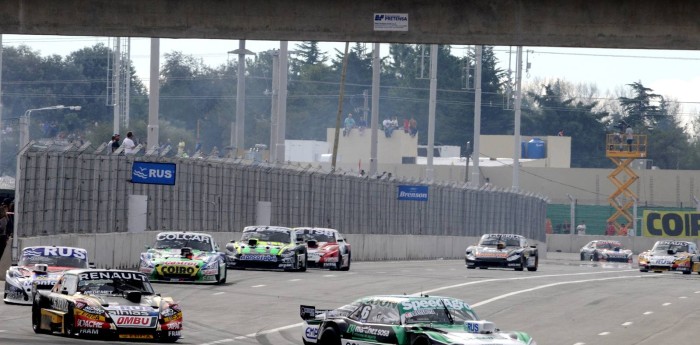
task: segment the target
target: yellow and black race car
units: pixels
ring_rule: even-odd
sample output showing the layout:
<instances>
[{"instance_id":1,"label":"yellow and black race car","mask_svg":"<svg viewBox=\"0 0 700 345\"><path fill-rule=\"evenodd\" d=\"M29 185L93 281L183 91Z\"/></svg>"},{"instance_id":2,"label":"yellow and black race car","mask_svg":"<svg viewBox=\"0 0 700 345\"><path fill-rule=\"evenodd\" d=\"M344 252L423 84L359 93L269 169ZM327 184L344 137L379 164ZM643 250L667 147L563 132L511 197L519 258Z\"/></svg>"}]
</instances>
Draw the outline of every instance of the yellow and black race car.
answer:
<instances>
[{"instance_id":1,"label":"yellow and black race car","mask_svg":"<svg viewBox=\"0 0 700 345\"><path fill-rule=\"evenodd\" d=\"M57 333L72 337L87 338L147 340L157 340L165 342L175 342L181 337L182 325L182 310L170 297L163 297L155 293L146 275L139 272L120 270L79 269L67 271L51 290L36 290L33 297L32 312L32 326L35 333Z\"/></svg>"},{"instance_id":2,"label":"yellow and black race car","mask_svg":"<svg viewBox=\"0 0 700 345\"><path fill-rule=\"evenodd\" d=\"M693 256L698 254L698 247L694 242L682 241L663 240L656 242L652 249L639 254L638 257L639 270L642 272L655 271L653 272L672 271L680 271L684 274L690 274L693 270Z\"/></svg>"}]
</instances>

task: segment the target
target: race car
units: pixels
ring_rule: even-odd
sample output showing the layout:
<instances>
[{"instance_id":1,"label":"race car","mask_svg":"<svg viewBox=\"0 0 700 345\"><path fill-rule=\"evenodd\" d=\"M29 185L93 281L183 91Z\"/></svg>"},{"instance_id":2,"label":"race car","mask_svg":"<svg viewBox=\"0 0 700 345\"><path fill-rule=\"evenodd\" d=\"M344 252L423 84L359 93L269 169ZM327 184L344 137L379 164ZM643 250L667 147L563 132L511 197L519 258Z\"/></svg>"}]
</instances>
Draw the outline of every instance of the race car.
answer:
<instances>
[{"instance_id":1,"label":"race car","mask_svg":"<svg viewBox=\"0 0 700 345\"><path fill-rule=\"evenodd\" d=\"M538 267L538 252L537 247L528 245L527 239L521 235L509 234L484 234L477 245L468 247L465 254L465 261L467 269L473 269L477 267L484 269L491 267L513 268L517 271L523 271L526 267L528 271L536 271Z\"/></svg>"},{"instance_id":2,"label":"race car","mask_svg":"<svg viewBox=\"0 0 700 345\"><path fill-rule=\"evenodd\" d=\"M228 260L228 267L236 269L254 268L259 269L282 269L288 271L297 271L302 272L306 271L308 263L307 250L303 237L295 229L277 226L249 226L244 228L241 239L237 241L231 241L226 246L226 253Z\"/></svg>"},{"instance_id":3,"label":"race car","mask_svg":"<svg viewBox=\"0 0 700 345\"><path fill-rule=\"evenodd\" d=\"M35 246L23 248L17 265L12 265L6 272L4 295L4 303L31 305L32 301L31 297L33 285L38 289L50 289L56 282L65 270L77 268L89 268L88 255L85 249L80 248L57 246Z\"/></svg>"},{"instance_id":4,"label":"race car","mask_svg":"<svg viewBox=\"0 0 700 345\"><path fill-rule=\"evenodd\" d=\"M608 240L595 240L590 242L580 249L580 258L582 262L588 260L595 261L624 262L632 263L633 252L629 249L625 249L621 242Z\"/></svg>"},{"instance_id":5,"label":"race car","mask_svg":"<svg viewBox=\"0 0 700 345\"><path fill-rule=\"evenodd\" d=\"M309 267L327 268L344 271L349 271L351 263L351 246L342 236L337 230L326 228L300 227L294 229L305 239L307 246L308 263Z\"/></svg>"},{"instance_id":6,"label":"race car","mask_svg":"<svg viewBox=\"0 0 700 345\"><path fill-rule=\"evenodd\" d=\"M657 241L651 250L640 253L638 257L639 270L642 272L655 271L653 272L672 271L681 271L685 274L690 274L693 269L692 257L698 254L698 246L693 242L665 240Z\"/></svg>"},{"instance_id":7,"label":"race car","mask_svg":"<svg viewBox=\"0 0 700 345\"><path fill-rule=\"evenodd\" d=\"M32 327L35 333L56 333L72 337L129 340L157 340L165 342L176 342L181 336L183 316L180 307L169 297L163 297L155 293L146 275L136 271L118 270L79 269L67 271L51 290L39 290L33 298L32 311Z\"/></svg>"},{"instance_id":8,"label":"race car","mask_svg":"<svg viewBox=\"0 0 700 345\"><path fill-rule=\"evenodd\" d=\"M444 345L450 344L473 345L537 345L527 333L514 331L506 332L498 330L493 323L478 318L476 314L466 302L449 297L429 296L386 295L365 297L334 310L318 310L313 306L300 306L300 314L303 320L302 327L302 339L304 344L347 344Z\"/></svg>"},{"instance_id":9,"label":"race car","mask_svg":"<svg viewBox=\"0 0 700 345\"><path fill-rule=\"evenodd\" d=\"M161 232L156 235L155 245L140 255L139 271L148 275L150 280L154 282L193 282L222 284L226 282L227 275L226 258L225 254L220 251L215 241L209 234L192 232Z\"/></svg>"}]
</instances>

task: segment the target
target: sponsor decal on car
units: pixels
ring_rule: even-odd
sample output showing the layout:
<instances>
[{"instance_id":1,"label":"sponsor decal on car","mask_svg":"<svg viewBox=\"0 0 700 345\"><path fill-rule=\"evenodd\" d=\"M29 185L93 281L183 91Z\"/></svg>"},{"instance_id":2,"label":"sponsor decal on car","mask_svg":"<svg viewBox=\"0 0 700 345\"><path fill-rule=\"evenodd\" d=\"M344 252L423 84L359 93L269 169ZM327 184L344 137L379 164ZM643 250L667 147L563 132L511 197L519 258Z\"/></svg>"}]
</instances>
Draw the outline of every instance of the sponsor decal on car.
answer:
<instances>
[{"instance_id":1,"label":"sponsor decal on car","mask_svg":"<svg viewBox=\"0 0 700 345\"><path fill-rule=\"evenodd\" d=\"M305 337L308 339L317 339L318 337L319 330L318 327L308 326L307 326L305 330Z\"/></svg>"},{"instance_id":2,"label":"sponsor decal on car","mask_svg":"<svg viewBox=\"0 0 700 345\"><path fill-rule=\"evenodd\" d=\"M204 275L209 275L209 276L218 274L218 268L214 268L216 269L211 269L203 270L202 273Z\"/></svg>"},{"instance_id":3,"label":"sponsor decal on car","mask_svg":"<svg viewBox=\"0 0 700 345\"><path fill-rule=\"evenodd\" d=\"M168 331L168 336L173 337L180 337L181 335L181 331L177 330L178 331Z\"/></svg>"},{"instance_id":4,"label":"sponsor decal on car","mask_svg":"<svg viewBox=\"0 0 700 345\"><path fill-rule=\"evenodd\" d=\"M198 262L194 261L166 261L161 264L164 266L197 266L198 264Z\"/></svg>"},{"instance_id":5,"label":"sponsor decal on car","mask_svg":"<svg viewBox=\"0 0 700 345\"><path fill-rule=\"evenodd\" d=\"M272 262L276 262L278 258L274 255L249 254L244 254L240 256L239 260L246 261L259 261Z\"/></svg>"},{"instance_id":6,"label":"sponsor decal on car","mask_svg":"<svg viewBox=\"0 0 700 345\"><path fill-rule=\"evenodd\" d=\"M120 317L113 318L117 326L128 327L143 328L154 327L157 318L148 316L118 316Z\"/></svg>"},{"instance_id":7,"label":"sponsor decal on car","mask_svg":"<svg viewBox=\"0 0 700 345\"><path fill-rule=\"evenodd\" d=\"M165 323L169 323L174 321L178 321L182 319L182 312L178 312L172 315L173 316L164 317L164 321Z\"/></svg>"},{"instance_id":8,"label":"sponsor decal on car","mask_svg":"<svg viewBox=\"0 0 700 345\"><path fill-rule=\"evenodd\" d=\"M99 333L99 330L95 328L91 329L87 328L83 328L79 330L79 334L96 335L100 334Z\"/></svg>"},{"instance_id":9,"label":"sponsor decal on car","mask_svg":"<svg viewBox=\"0 0 700 345\"><path fill-rule=\"evenodd\" d=\"M100 321L90 320L78 319L76 325L77 327L86 328L103 328L104 324L105 323Z\"/></svg>"},{"instance_id":10,"label":"sponsor decal on car","mask_svg":"<svg viewBox=\"0 0 700 345\"><path fill-rule=\"evenodd\" d=\"M189 275L194 275L198 272L198 268L194 267L177 265L173 265L169 266L162 266L157 269L162 273L160 274L168 274Z\"/></svg>"},{"instance_id":11,"label":"sponsor decal on car","mask_svg":"<svg viewBox=\"0 0 700 345\"><path fill-rule=\"evenodd\" d=\"M119 338L122 339L152 339L154 338L153 335L149 334L119 334Z\"/></svg>"},{"instance_id":12,"label":"sponsor decal on car","mask_svg":"<svg viewBox=\"0 0 700 345\"><path fill-rule=\"evenodd\" d=\"M93 312L87 312L83 310L77 309L74 312L75 316L81 318L85 319L94 320L105 321L105 317L98 312L91 313Z\"/></svg>"},{"instance_id":13,"label":"sponsor decal on car","mask_svg":"<svg viewBox=\"0 0 700 345\"><path fill-rule=\"evenodd\" d=\"M199 234L187 233L162 233L157 235L156 240L182 240L197 241L207 243L211 243L211 238L208 236Z\"/></svg>"},{"instance_id":14,"label":"sponsor decal on car","mask_svg":"<svg viewBox=\"0 0 700 345\"><path fill-rule=\"evenodd\" d=\"M148 281L147 276L141 273L125 272L112 272L107 271L103 272L96 272L80 273L80 280L89 280L110 279L114 279L116 278L124 280L135 280L144 282Z\"/></svg>"},{"instance_id":15,"label":"sponsor decal on car","mask_svg":"<svg viewBox=\"0 0 700 345\"><path fill-rule=\"evenodd\" d=\"M77 248L57 247L31 247L23 250L22 253L23 256L53 256L74 257L78 259L83 259L83 260L87 258L87 254L86 250Z\"/></svg>"},{"instance_id":16,"label":"sponsor decal on car","mask_svg":"<svg viewBox=\"0 0 700 345\"><path fill-rule=\"evenodd\" d=\"M355 334L368 335L386 337L390 336L390 331L386 329L382 329L369 326L358 326L354 324L348 325L348 333Z\"/></svg>"}]
</instances>

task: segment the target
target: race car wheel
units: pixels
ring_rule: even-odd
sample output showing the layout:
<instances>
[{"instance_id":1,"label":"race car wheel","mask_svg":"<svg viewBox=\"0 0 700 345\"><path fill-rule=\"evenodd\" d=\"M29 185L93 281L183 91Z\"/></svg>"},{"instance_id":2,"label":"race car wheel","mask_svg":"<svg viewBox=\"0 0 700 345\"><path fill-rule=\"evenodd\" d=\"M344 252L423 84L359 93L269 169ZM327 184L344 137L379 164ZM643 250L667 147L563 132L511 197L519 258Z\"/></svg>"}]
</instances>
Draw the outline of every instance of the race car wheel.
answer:
<instances>
[{"instance_id":1,"label":"race car wheel","mask_svg":"<svg viewBox=\"0 0 700 345\"><path fill-rule=\"evenodd\" d=\"M319 344L322 345L341 345L341 340L339 335L335 328L331 327L328 327L323 330L319 339Z\"/></svg>"},{"instance_id":2,"label":"race car wheel","mask_svg":"<svg viewBox=\"0 0 700 345\"><path fill-rule=\"evenodd\" d=\"M72 337L77 335L74 328L74 313L73 306L69 306L63 320L63 333L68 336Z\"/></svg>"},{"instance_id":3,"label":"race car wheel","mask_svg":"<svg viewBox=\"0 0 700 345\"><path fill-rule=\"evenodd\" d=\"M584 253L580 253L580 261L585 261L585 255Z\"/></svg>"},{"instance_id":4,"label":"race car wheel","mask_svg":"<svg viewBox=\"0 0 700 345\"><path fill-rule=\"evenodd\" d=\"M520 265L520 267L515 267L514 270L517 271L523 271L526 266L526 260L525 258L521 256Z\"/></svg>"},{"instance_id":5,"label":"race car wheel","mask_svg":"<svg viewBox=\"0 0 700 345\"><path fill-rule=\"evenodd\" d=\"M308 260L306 253L298 253L296 259L298 265L299 265L297 269L298 272L304 272L307 270ZM299 259L298 256L302 254L304 254L304 260L303 264L299 263Z\"/></svg>"},{"instance_id":6,"label":"race car wheel","mask_svg":"<svg viewBox=\"0 0 700 345\"><path fill-rule=\"evenodd\" d=\"M488 267L479 267L479 269L488 269Z\"/></svg>"},{"instance_id":7,"label":"race car wheel","mask_svg":"<svg viewBox=\"0 0 700 345\"><path fill-rule=\"evenodd\" d=\"M597 261L595 262L599 261L599 257L597 252L594 252L594 253L591 259L593 261Z\"/></svg>"},{"instance_id":8,"label":"race car wheel","mask_svg":"<svg viewBox=\"0 0 700 345\"><path fill-rule=\"evenodd\" d=\"M159 339L160 342L165 343L174 343L181 337L172 337L164 336Z\"/></svg>"},{"instance_id":9,"label":"race car wheel","mask_svg":"<svg viewBox=\"0 0 700 345\"><path fill-rule=\"evenodd\" d=\"M219 273L216 278L217 278L217 284L221 284L219 285L226 283L227 275L227 269L225 266L223 269L219 268ZM223 276L223 278L220 277Z\"/></svg>"},{"instance_id":10,"label":"race car wheel","mask_svg":"<svg viewBox=\"0 0 700 345\"><path fill-rule=\"evenodd\" d=\"M527 270L532 272L537 271L538 267L538 259L539 259L537 255L535 258L535 263L534 267L527 267Z\"/></svg>"},{"instance_id":11,"label":"race car wheel","mask_svg":"<svg viewBox=\"0 0 700 345\"><path fill-rule=\"evenodd\" d=\"M338 258L337 256L338 262L337 260L335 267L336 265L335 270L339 270L338 271L342 269L342 264L343 264L342 260L343 256L339 249L338 254Z\"/></svg>"},{"instance_id":12,"label":"race car wheel","mask_svg":"<svg viewBox=\"0 0 700 345\"><path fill-rule=\"evenodd\" d=\"M649 270L645 268L640 267L640 272L648 272ZM699 273L700 275L700 272Z\"/></svg>"},{"instance_id":13,"label":"race car wheel","mask_svg":"<svg viewBox=\"0 0 700 345\"><path fill-rule=\"evenodd\" d=\"M346 267L341 267L340 270L343 271L348 271L350 270L351 260L351 254L349 251L348 256L348 263Z\"/></svg>"},{"instance_id":14,"label":"race car wheel","mask_svg":"<svg viewBox=\"0 0 700 345\"><path fill-rule=\"evenodd\" d=\"M41 316L40 311L41 310L37 307L32 306L32 328L35 333L40 334L45 333L49 333L49 331L40 328Z\"/></svg>"}]
</instances>

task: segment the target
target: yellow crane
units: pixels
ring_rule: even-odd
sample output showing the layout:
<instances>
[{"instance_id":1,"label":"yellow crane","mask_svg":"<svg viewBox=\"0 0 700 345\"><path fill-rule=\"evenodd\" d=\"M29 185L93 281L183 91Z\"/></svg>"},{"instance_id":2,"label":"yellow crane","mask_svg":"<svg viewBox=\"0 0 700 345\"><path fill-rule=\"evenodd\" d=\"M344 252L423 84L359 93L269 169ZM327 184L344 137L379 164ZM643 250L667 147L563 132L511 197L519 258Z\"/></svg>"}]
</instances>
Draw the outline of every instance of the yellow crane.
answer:
<instances>
[{"instance_id":1,"label":"yellow crane","mask_svg":"<svg viewBox=\"0 0 700 345\"><path fill-rule=\"evenodd\" d=\"M630 188L637 181L639 177L630 166L635 159L647 157L647 135L633 135L632 143L628 143L627 136L623 133L616 133L614 134L608 134L606 138L606 156L615 163L616 167L607 177L617 188L608 198L608 202L617 211L607 220L615 226L616 230L620 228L620 224L616 221L619 217L623 217L627 220L628 224L633 224L634 220L630 210L633 206L638 197ZM625 201L619 201L618 196L625 195ZM624 175L628 176L626 180L621 179Z\"/></svg>"}]
</instances>

